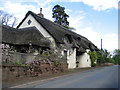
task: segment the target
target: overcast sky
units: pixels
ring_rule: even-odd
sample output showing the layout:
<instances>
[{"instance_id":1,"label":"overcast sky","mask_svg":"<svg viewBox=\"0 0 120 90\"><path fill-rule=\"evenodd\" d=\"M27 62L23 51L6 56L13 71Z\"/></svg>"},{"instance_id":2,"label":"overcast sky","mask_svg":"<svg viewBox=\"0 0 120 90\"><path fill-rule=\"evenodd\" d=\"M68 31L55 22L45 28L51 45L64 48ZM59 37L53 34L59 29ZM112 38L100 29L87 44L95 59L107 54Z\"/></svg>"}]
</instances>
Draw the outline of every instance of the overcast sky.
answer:
<instances>
[{"instance_id":1,"label":"overcast sky","mask_svg":"<svg viewBox=\"0 0 120 90\"><path fill-rule=\"evenodd\" d=\"M52 16L52 8L57 4L58 4L63 7L65 7L65 10L68 15L69 15L69 19L68 19L70 26L75 28L76 30L75 32L86 37L91 41L99 48L100 48L100 43L101 37L103 40L103 48L108 50L109 51L113 51L113 50L118 48L118 1L120 0L0 0L0 10L2 10L11 14L12 14L18 18L18 22L19 22L23 19L25 15L29 10L34 12L38 14L42 6L43 10L44 17L53 21Z\"/></svg>"}]
</instances>

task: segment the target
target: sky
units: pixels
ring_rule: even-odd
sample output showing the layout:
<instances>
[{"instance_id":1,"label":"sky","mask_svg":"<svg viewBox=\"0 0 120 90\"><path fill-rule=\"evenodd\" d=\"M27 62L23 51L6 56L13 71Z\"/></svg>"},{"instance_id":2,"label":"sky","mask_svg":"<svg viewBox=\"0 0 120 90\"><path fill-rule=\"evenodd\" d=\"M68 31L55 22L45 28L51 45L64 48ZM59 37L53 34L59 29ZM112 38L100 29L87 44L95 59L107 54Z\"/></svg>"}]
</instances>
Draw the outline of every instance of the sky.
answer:
<instances>
[{"instance_id":1,"label":"sky","mask_svg":"<svg viewBox=\"0 0 120 90\"><path fill-rule=\"evenodd\" d=\"M69 20L69 25L70 27L74 27L77 30L73 31L87 38L91 41L99 48L101 48L101 38L103 42L103 49L107 49L110 52L115 51L113 50L118 49L118 1L120 0L0 0L0 10L4 10L3 11L13 15L18 18L18 23L23 19L25 15L29 10L34 12L38 14L40 12L40 8L42 8L43 11L42 12L44 15L44 17L52 21L53 21L52 14L52 8L57 4L63 7L65 7L65 12L69 15L68 22Z\"/></svg>"}]
</instances>

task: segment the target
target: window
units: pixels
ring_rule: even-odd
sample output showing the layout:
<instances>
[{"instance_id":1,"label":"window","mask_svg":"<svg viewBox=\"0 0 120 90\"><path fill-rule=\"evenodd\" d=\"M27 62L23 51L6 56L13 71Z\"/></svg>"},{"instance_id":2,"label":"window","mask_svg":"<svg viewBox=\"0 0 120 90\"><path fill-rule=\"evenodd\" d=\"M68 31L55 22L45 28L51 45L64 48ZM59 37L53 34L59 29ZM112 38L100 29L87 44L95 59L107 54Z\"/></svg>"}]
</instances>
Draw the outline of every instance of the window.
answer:
<instances>
[{"instance_id":1,"label":"window","mask_svg":"<svg viewBox=\"0 0 120 90\"><path fill-rule=\"evenodd\" d=\"M30 20L26 23L28 23L28 25L30 25L32 21Z\"/></svg>"},{"instance_id":2,"label":"window","mask_svg":"<svg viewBox=\"0 0 120 90\"><path fill-rule=\"evenodd\" d=\"M72 43L72 39L71 35L67 34L66 33L65 37L68 43L69 41L70 45Z\"/></svg>"},{"instance_id":3,"label":"window","mask_svg":"<svg viewBox=\"0 0 120 90\"><path fill-rule=\"evenodd\" d=\"M66 60L67 58L67 51L64 51L64 56Z\"/></svg>"}]
</instances>

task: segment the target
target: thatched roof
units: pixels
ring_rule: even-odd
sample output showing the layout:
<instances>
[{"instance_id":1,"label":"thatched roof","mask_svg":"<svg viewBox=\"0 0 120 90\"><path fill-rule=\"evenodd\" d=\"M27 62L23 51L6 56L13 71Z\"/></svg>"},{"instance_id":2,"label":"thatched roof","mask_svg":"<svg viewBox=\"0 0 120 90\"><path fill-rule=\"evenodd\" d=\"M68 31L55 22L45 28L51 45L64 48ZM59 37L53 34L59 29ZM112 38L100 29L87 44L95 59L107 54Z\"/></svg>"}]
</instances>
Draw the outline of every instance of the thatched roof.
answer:
<instances>
[{"instance_id":1,"label":"thatched roof","mask_svg":"<svg viewBox=\"0 0 120 90\"><path fill-rule=\"evenodd\" d=\"M30 41L32 44L33 45L35 45L43 47L49 47L50 43L50 41L46 40L39 31L36 27L31 27L22 29L18 29L3 25L2 28L2 43L5 43L17 45L29 45Z\"/></svg>"},{"instance_id":2,"label":"thatched roof","mask_svg":"<svg viewBox=\"0 0 120 90\"><path fill-rule=\"evenodd\" d=\"M72 47L79 47L77 46L81 47L86 50L86 49L97 50L97 47L90 41L86 38L74 32L69 30L66 28L51 21L42 17L41 16L30 11L29 10L25 17L18 26L17 28L21 27L20 26L29 15L31 14L42 27L55 39L56 43L64 43L64 42L63 38L67 36L65 35L70 35L72 39L72 41L75 41L73 42L72 42L74 46Z\"/></svg>"}]
</instances>

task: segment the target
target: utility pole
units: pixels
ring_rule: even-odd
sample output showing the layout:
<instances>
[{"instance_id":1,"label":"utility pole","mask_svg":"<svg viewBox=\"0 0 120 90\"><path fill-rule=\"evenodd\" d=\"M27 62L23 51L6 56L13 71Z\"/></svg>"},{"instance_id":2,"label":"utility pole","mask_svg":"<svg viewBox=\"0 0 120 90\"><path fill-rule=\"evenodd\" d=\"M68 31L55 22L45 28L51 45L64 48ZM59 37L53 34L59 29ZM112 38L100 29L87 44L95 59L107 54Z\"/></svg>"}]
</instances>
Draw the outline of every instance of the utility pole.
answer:
<instances>
[{"instance_id":1,"label":"utility pole","mask_svg":"<svg viewBox=\"0 0 120 90\"><path fill-rule=\"evenodd\" d=\"M102 49L102 38L101 40L101 51Z\"/></svg>"}]
</instances>

